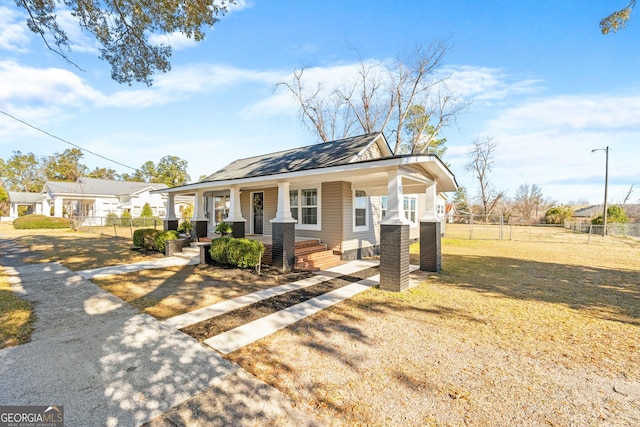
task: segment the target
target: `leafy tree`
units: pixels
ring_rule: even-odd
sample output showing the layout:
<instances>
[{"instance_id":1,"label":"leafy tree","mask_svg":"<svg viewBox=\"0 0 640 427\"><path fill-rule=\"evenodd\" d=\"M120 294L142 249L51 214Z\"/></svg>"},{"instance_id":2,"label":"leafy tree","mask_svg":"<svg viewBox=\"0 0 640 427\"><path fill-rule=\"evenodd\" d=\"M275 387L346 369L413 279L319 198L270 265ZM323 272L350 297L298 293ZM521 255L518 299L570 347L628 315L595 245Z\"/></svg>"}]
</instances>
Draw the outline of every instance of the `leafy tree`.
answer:
<instances>
[{"instance_id":1,"label":"leafy tree","mask_svg":"<svg viewBox=\"0 0 640 427\"><path fill-rule=\"evenodd\" d=\"M493 138L488 137L484 138L477 138L474 142L473 149L469 154L470 160L465 167L467 170L472 172L477 180L480 192L479 196L482 208L482 214L487 215L491 214L499 202L504 196L503 192L495 190L489 180L489 175L493 169L494 165L494 160L493 155L497 145Z\"/></svg>"},{"instance_id":2,"label":"leafy tree","mask_svg":"<svg viewBox=\"0 0 640 427\"><path fill-rule=\"evenodd\" d=\"M611 31L616 32L621 29L625 28L630 18L631 13L636 4L636 0L629 0L626 6L619 10L615 11L600 21L600 27L602 34L609 34Z\"/></svg>"},{"instance_id":3,"label":"leafy tree","mask_svg":"<svg viewBox=\"0 0 640 427\"><path fill-rule=\"evenodd\" d=\"M436 42L427 48L419 45L408 60L397 60L391 65L380 62L366 62L360 59L357 78L335 87L325 87L323 83L311 88L304 69L296 70L288 81L278 82L277 87L286 87L300 106L300 119L324 142L365 133L384 131L387 135L394 135L393 152L398 155L404 147L411 147L410 152L417 152L418 147L430 147L442 127L448 126L467 105L448 92L444 83L449 77L437 72L449 47L443 42ZM410 141L406 142L405 131L411 135Z\"/></svg>"},{"instance_id":4,"label":"leafy tree","mask_svg":"<svg viewBox=\"0 0 640 427\"><path fill-rule=\"evenodd\" d=\"M46 46L70 63L71 41L58 16L64 10L70 10L72 18L77 20L82 30L92 35L100 46L100 59L105 60L111 65L111 77L119 83L145 82L149 86L152 81L151 77L156 71L165 72L170 70L171 45L152 43L151 35L166 35L177 32L197 41L204 39L206 27L212 27L218 21L218 17L225 14L233 0L196 0L187 2L163 0L144 2L137 0L97 1L66 0L62 1L44 0L16 0L16 4L28 12L27 24L30 30L39 34Z\"/></svg>"},{"instance_id":5,"label":"leafy tree","mask_svg":"<svg viewBox=\"0 0 640 427\"><path fill-rule=\"evenodd\" d=\"M535 184L530 186L526 183L519 186L516 192L513 206L515 213L524 218L527 222L531 222L532 217L535 211L535 218L537 218L537 212L539 207L543 202L542 192L539 186Z\"/></svg>"},{"instance_id":6,"label":"leafy tree","mask_svg":"<svg viewBox=\"0 0 640 427\"><path fill-rule=\"evenodd\" d=\"M118 176L117 172L111 168L99 167L95 167L95 169L87 174L88 177L93 178L101 179L116 180Z\"/></svg>"},{"instance_id":7,"label":"leafy tree","mask_svg":"<svg viewBox=\"0 0 640 427\"><path fill-rule=\"evenodd\" d=\"M20 151L14 151L13 154L4 164L5 185L9 191L36 192L41 191L46 180L43 174L39 159L32 153L24 154Z\"/></svg>"},{"instance_id":8,"label":"leafy tree","mask_svg":"<svg viewBox=\"0 0 640 427\"><path fill-rule=\"evenodd\" d=\"M556 206L548 209L545 213L543 220L544 223L549 224L564 224L565 220L573 216L573 211L570 206Z\"/></svg>"},{"instance_id":9,"label":"leafy tree","mask_svg":"<svg viewBox=\"0 0 640 427\"><path fill-rule=\"evenodd\" d=\"M66 181L77 181L78 178L87 174L88 168L79 161L84 157L81 149L75 148L65 150L61 153L56 153L53 155L46 158L43 163L43 168L45 176L47 180Z\"/></svg>"},{"instance_id":10,"label":"leafy tree","mask_svg":"<svg viewBox=\"0 0 640 427\"><path fill-rule=\"evenodd\" d=\"M10 205L9 197L8 193L4 187L0 186L0 216L7 216L9 215Z\"/></svg>"},{"instance_id":11,"label":"leafy tree","mask_svg":"<svg viewBox=\"0 0 640 427\"><path fill-rule=\"evenodd\" d=\"M163 183L171 187L187 184L190 180L190 177L187 171L188 162L187 161L176 156L167 155L162 158L157 165L154 180L151 182L158 182Z\"/></svg>"},{"instance_id":12,"label":"leafy tree","mask_svg":"<svg viewBox=\"0 0 640 427\"><path fill-rule=\"evenodd\" d=\"M454 203L455 209L458 213L472 213L468 195L466 188L463 186L459 186L455 193L454 199Z\"/></svg>"},{"instance_id":13,"label":"leafy tree","mask_svg":"<svg viewBox=\"0 0 640 427\"><path fill-rule=\"evenodd\" d=\"M423 105L413 105L408 110L406 119L405 128L409 136L408 141L402 145L400 151L404 153L421 154L421 153L430 154L435 154L442 159L447 149L444 144L446 143L446 138L437 139L436 134L436 129L430 122L432 116L428 113Z\"/></svg>"},{"instance_id":14,"label":"leafy tree","mask_svg":"<svg viewBox=\"0 0 640 427\"><path fill-rule=\"evenodd\" d=\"M147 201L143 207L141 212L140 217L153 217L153 213L149 203Z\"/></svg>"},{"instance_id":15,"label":"leafy tree","mask_svg":"<svg viewBox=\"0 0 640 427\"><path fill-rule=\"evenodd\" d=\"M613 205L607 207L607 224L612 223L625 223L629 222L629 218L622 207ZM603 215L600 215L592 219L592 225L603 225Z\"/></svg>"},{"instance_id":16,"label":"leafy tree","mask_svg":"<svg viewBox=\"0 0 640 427\"><path fill-rule=\"evenodd\" d=\"M135 173L135 177L134 181L147 182L160 182L155 180L157 174L155 165L153 161L146 161Z\"/></svg>"}]
</instances>

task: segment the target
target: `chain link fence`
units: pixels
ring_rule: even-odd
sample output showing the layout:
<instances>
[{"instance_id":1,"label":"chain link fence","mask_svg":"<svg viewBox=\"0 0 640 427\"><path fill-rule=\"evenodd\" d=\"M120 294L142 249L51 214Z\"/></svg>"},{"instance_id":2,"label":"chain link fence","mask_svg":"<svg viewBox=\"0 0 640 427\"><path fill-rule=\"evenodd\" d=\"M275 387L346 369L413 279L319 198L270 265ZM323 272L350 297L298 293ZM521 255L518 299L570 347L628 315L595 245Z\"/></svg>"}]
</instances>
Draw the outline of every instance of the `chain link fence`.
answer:
<instances>
[{"instance_id":1,"label":"chain link fence","mask_svg":"<svg viewBox=\"0 0 640 427\"><path fill-rule=\"evenodd\" d=\"M532 224L520 218L511 217L508 221L501 215L457 215L447 221L444 237L458 239L483 240L543 241L564 242L572 243L577 242L589 243L592 235L602 236L603 226L592 225L588 223L568 221L563 224ZM609 223L607 227L607 235L612 236L640 238L640 224L631 223L623 224L615 224Z\"/></svg>"},{"instance_id":2,"label":"chain link fence","mask_svg":"<svg viewBox=\"0 0 640 427\"><path fill-rule=\"evenodd\" d=\"M75 230L86 232L113 236L118 237L125 237L132 238L135 230L144 228L163 229L163 219L159 218L125 218L109 216L107 217L98 217L94 216L90 217L75 216L71 218L71 228Z\"/></svg>"}]
</instances>

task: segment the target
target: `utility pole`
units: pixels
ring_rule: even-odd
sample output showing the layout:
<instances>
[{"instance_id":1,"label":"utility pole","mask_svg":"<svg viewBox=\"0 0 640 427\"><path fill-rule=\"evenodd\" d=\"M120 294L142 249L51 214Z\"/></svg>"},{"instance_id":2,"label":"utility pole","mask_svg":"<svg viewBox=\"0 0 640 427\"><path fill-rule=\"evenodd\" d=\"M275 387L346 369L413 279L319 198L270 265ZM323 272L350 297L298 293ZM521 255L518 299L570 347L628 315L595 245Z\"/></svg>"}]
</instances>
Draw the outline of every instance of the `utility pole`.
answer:
<instances>
[{"instance_id":1,"label":"utility pole","mask_svg":"<svg viewBox=\"0 0 640 427\"><path fill-rule=\"evenodd\" d=\"M605 151L606 155L605 176L605 187L604 198L603 221L603 237L607 235L607 215L608 185L608 174L609 152L609 146L603 149L602 148L598 149L592 149L592 153L596 151Z\"/></svg>"}]
</instances>

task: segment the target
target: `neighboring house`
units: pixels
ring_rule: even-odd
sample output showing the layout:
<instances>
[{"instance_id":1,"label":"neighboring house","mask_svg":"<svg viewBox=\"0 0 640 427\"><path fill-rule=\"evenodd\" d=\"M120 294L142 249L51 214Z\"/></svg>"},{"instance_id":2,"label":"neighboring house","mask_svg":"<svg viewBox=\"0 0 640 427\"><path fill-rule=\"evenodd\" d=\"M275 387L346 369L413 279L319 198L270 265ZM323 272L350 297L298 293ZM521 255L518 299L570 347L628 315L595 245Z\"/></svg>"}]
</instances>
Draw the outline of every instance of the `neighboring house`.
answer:
<instances>
[{"instance_id":1,"label":"neighboring house","mask_svg":"<svg viewBox=\"0 0 640 427\"><path fill-rule=\"evenodd\" d=\"M23 192L17 192L9 191L8 193L10 206L9 217L10 219L14 219L20 216L30 214L42 214L42 205L43 197L41 193Z\"/></svg>"},{"instance_id":2,"label":"neighboring house","mask_svg":"<svg viewBox=\"0 0 640 427\"><path fill-rule=\"evenodd\" d=\"M125 212L130 213L132 217L139 217L145 204L149 203L154 216L162 217L166 216L166 195L159 193L152 193L152 191L166 189L168 185L156 183L131 182L82 177L74 182L47 181L42 189L43 201L43 213L58 217L67 216L74 216L83 217L87 219L105 217L109 214L115 214L120 216Z\"/></svg>"},{"instance_id":3,"label":"neighboring house","mask_svg":"<svg viewBox=\"0 0 640 427\"><path fill-rule=\"evenodd\" d=\"M379 253L385 237L384 225L404 226L398 246L407 244L406 268L408 278L408 242L421 237L421 221L439 223L444 211L444 199L437 196L441 192L455 191L457 187L455 177L436 155L393 155L382 133L376 133L237 160L198 183L167 189L170 205L175 196L195 195L193 224L197 237L214 236L215 225L223 220L233 225L233 236L257 235L272 236L274 265L285 270L291 267L293 239L310 238L319 239L345 261ZM166 228L175 228L177 224L176 212L168 210L166 220Z\"/></svg>"},{"instance_id":4,"label":"neighboring house","mask_svg":"<svg viewBox=\"0 0 640 427\"><path fill-rule=\"evenodd\" d=\"M600 204L601 205L593 205L583 208L575 210L572 217L574 220L584 222L590 222L594 218L603 214L604 209L604 205ZM629 218L630 222L636 223L640 222L640 204L627 204L623 205L614 203L608 206L618 206L623 209Z\"/></svg>"}]
</instances>

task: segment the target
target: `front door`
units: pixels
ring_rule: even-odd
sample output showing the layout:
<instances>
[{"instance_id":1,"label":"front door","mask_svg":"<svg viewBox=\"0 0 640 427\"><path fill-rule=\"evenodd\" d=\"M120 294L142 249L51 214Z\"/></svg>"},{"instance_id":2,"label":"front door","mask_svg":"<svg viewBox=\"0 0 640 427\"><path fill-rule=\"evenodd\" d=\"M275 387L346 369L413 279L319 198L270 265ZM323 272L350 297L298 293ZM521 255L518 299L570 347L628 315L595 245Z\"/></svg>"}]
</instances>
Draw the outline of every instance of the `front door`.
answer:
<instances>
[{"instance_id":1,"label":"front door","mask_svg":"<svg viewBox=\"0 0 640 427\"><path fill-rule=\"evenodd\" d=\"M263 214L264 210L263 203L264 196L263 192L257 192L253 194L253 199L252 203L253 207L253 230L254 234L263 234Z\"/></svg>"}]
</instances>

